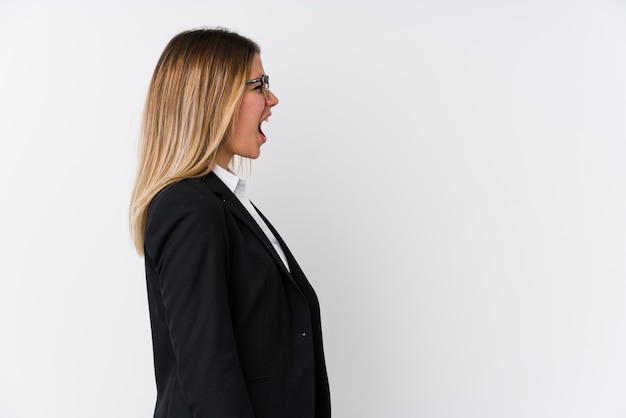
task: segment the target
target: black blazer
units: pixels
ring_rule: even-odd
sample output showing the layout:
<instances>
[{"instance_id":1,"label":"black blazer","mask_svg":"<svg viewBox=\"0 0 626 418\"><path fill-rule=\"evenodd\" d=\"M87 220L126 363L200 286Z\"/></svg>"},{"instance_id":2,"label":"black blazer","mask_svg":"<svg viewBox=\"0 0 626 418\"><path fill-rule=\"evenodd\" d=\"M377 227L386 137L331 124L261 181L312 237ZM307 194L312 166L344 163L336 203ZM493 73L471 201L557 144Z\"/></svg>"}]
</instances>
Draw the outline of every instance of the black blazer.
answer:
<instances>
[{"instance_id":1,"label":"black blazer","mask_svg":"<svg viewBox=\"0 0 626 418\"><path fill-rule=\"evenodd\" d=\"M315 293L288 248L270 223L264 218L285 252L291 272L287 270L269 240L237 198L213 172L202 178L183 180L167 187L154 198L149 207L145 235L145 260L157 390L157 398L154 418L249 418L330 418L330 397L322 341L319 306Z\"/></svg>"}]
</instances>

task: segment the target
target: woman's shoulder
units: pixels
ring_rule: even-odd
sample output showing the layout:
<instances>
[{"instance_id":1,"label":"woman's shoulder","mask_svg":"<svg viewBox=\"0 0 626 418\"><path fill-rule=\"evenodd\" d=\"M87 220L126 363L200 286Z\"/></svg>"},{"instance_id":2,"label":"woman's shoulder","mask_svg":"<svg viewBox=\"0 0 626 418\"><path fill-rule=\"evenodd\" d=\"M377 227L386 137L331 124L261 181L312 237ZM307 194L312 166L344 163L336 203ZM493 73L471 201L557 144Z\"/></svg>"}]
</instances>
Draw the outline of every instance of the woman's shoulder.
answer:
<instances>
[{"instance_id":1,"label":"woman's shoulder","mask_svg":"<svg viewBox=\"0 0 626 418\"><path fill-rule=\"evenodd\" d=\"M222 242L226 237L226 218L223 200L201 179L189 178L174 183L161 190L152 200L149 206L146 220L144 245L146 253L156 260L169 245L186 245L191 242L196 243L211 240L218 240L214 242Z\"/></svg>"},{"instance_id":2,"label":"woman's shoulder","mask_svg":"<svg viewBox=\"0 0 626 418\"><path fill-rule=\"evenodd\" d=\"M191 215L195 213L201 213L206 215L207 210L214 213L223 213L223 200L210 189L205 183L202 178L188 178L176 182L167 186L158 193L152 200L149 206L148 213L148 218L164 216L171 217L177 215Z\"/></svg>"}]
</instances>

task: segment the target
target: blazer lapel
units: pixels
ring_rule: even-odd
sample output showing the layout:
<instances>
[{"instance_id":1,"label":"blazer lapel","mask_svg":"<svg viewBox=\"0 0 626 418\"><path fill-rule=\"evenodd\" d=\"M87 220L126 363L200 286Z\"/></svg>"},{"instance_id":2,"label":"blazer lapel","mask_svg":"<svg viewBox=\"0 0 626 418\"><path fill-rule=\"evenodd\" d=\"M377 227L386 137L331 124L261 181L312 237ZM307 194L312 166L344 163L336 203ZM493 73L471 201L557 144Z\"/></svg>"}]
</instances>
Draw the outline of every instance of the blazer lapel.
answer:
<instances>
[{"instance_id":1,"label":"blazer lapel","mask_svg":"<svg viewBox=\"0 0 626 418\"><path fill-rule=\"evenodd\" d=\"M219 196L225 202L231 213L239 219L245 226L251 230L258 240L270 254L280 269L299 290L299 287L273 246L263 231L251 215L239 200L213 172L202 178L203 183L207 185L213 193ZM290 267L294 264L288 250L274 229L260 212L259 213L262 218L276 237L287 257Z\"/></svg>"},{"instance_id":2,"label":"blazer lapel","mask_svg":"<svg viewBox=\"0 0 626 418\"><path fill-rule=\"evenodd\" d=\"M270 229L278 241L286 256L291 270L290 276L296 287L302 295L306 298L308 302L317 301L317 297L314 291L302 270L295 259L295 258L282 238L265 216L257 209L259 214Z\"/></svg>"}]
</instances>

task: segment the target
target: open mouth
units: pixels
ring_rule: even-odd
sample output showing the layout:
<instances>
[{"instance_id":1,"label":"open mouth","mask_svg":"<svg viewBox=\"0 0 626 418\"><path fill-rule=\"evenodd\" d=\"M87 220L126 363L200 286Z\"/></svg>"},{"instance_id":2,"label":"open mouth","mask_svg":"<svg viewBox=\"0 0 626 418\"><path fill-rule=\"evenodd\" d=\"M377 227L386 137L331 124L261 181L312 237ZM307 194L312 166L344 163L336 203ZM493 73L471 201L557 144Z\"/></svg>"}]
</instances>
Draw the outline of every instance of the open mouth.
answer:
<instances>
[{"instance_id":1,"label":"open mouth","mask_svg":"<svg viewBox=\"0 0 626 418\"><path fill-rule=\"evenodd\" d=\"M262 126L263 123L268 121L270 115L268 115L262 120L258 127L258 129L259 133L264 141L266 140L266 136L263 131L261 126Z\"/></svg>"}]
</instances>

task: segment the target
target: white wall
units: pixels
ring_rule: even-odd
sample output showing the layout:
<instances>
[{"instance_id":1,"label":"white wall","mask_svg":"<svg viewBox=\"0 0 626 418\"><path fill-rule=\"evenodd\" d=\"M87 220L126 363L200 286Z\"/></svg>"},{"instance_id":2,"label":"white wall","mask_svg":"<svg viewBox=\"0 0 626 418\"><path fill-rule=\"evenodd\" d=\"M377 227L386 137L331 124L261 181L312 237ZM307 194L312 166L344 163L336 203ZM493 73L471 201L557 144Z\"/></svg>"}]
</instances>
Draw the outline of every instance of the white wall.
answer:
<instances>
[{"instance_id":1,"label":"white wall","mask_svg":"<svg viewBox=\"0 0 626 418\"><path fill-rule=\"evenodd\" d=\"M143 262L133 254L127 230L127 206L134 173L136 139L145 91L157 58L169 39L181 30L204 25L229 27L261 43L265 68L281 101L266 129L269 139L252 171L251 195L290 245L320 295L335 417L515 418L520 417L626 417L626 97L626 3L617 0L445 1L306 1L268 0L226 5L227 1L110 1L89 5L82 1L1 0L0 15L0 414L1 418L150 417L155 396Z\"/></svg>"}]
</instances>

